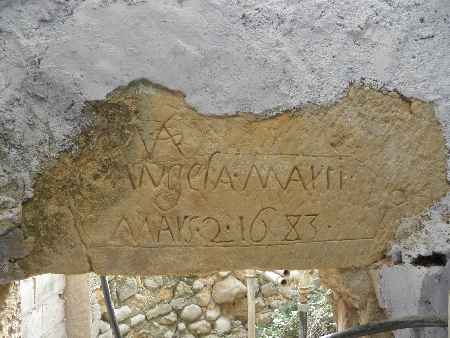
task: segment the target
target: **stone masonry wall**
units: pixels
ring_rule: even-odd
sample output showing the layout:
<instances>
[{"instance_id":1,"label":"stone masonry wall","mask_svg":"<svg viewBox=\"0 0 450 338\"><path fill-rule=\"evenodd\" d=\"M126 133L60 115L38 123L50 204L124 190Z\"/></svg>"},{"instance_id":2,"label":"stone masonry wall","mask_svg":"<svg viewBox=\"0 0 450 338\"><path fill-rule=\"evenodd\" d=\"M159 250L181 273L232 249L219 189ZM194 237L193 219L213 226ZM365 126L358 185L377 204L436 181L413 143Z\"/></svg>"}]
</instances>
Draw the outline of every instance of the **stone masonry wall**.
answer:
<instances>
[{"instance_id":1,"label":"stone masonry wall","mask_svg":"<svg viewBox=\"0 0 450 338\"><path fill-rule=\"evenodd\" d=\"M110 288L116 309L116 314L122 334L127 337L163 337L167 338L176 337L188 338L203 337L213 338L218 337L246 337L247 301L246 276L244 272L219 272L212 275L184 277L131 277L121 276L109 277ZM256 278L258 286L256 296L257 323L268 323L271 319L271 312L285 303L296 299L298 294L294 285L281 285L282 277L274 272L259 272ZM97 324L99 338L109 338L113 336L108 323L102 292L97 281L96 295L99 300L103 320ZM99 278L93 275L94 280Z\"/></svg>"}]
</instances>

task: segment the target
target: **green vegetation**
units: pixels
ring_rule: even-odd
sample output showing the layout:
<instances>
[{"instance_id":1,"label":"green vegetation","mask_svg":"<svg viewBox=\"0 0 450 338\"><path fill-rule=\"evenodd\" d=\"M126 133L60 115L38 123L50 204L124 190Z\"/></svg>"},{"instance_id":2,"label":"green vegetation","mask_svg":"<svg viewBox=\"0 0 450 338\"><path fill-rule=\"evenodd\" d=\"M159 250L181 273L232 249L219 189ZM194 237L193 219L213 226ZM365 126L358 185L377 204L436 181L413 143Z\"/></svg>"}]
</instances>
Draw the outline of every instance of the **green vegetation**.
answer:
<instances>
[{"instance_id":1,"label":"green vegetation","mask_svg":"<svg viewBox=\"0 0 450 338\"><path fill-rule=\"evenodd\" d=\"M308 323L308 338L316 338L336 331L336 325L333 316L332 307L329 301L330 290L323 288L317 288L311 292L309 300ZM297 338L299 330L299 316L297 302L293 301L275 310L273 314L271 323L257 327L257 336L260 338Z\"/></svg>"}]
</instances>

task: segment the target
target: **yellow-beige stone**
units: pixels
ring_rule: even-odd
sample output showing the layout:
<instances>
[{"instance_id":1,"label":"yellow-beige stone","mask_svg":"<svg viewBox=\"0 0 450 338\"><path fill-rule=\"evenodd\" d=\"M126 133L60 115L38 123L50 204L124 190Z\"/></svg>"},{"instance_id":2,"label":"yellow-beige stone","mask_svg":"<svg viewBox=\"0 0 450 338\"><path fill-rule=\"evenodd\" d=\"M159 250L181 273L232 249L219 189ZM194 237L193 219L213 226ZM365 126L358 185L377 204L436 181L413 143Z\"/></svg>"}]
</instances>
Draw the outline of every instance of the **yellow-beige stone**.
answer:
<instances>
[{"instance_id":1,"label":"yellow-beige stone","mask_svg":"<svg viewBox=\"0 0 450 338\"><path fill-rule=\"evenodd\" d=\"M283 268L297 269L362 266L380 259L401 218L419 214L448 192L446 169L446 148L440 127L430 104L391 93L353 86L339 103L327 106L309 106L284 112L272 117L263 117L247 113L219 117L200 114L187 104L182 94L145 81L137 81L116 90L104 100L88 103L86 109L94 115L94 125L80 136L73 151L64 154L36 180L34 197L23 206L24 232L33 253L19 263L27 273L55 272L79 273L91 270L103 273L157 274L199 272L253 268L264 270Z\"/></svg>"}]
</instances>

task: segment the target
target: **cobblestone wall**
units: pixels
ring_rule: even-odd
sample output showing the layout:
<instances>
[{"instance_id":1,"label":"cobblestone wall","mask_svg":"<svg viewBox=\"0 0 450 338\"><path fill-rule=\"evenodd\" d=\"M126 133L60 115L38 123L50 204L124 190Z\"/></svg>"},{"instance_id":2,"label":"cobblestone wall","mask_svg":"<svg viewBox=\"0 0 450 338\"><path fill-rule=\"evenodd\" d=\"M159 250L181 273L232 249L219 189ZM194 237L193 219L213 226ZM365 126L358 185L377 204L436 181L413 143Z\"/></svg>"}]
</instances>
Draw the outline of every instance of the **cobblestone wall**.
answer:
<instances>
[{"instance_id":1,"label":"cobblestone wall","mask_svg":"<svg viewBox=\"0 0 450 338\"><path fill-rule=\"evenodd\" d=\"M219 272L211 275L182 277L135 277L119 276L109 277L109 283L121 331L124 336L136 338L145 337L180 337L184 338L203 337L213 338L218 337L246 337L247 301L246 276L244 272ZM289 301L296 301L298 293L294 285L290 284L275 272L258 272L256 277L257 283L256 303L257 323L266 323L271 320L272 310ZM93 285L99 304L93 317L103 318L95 324L98 329L97 337L106 338L113 337L107 318L102 292L99 285L97 276L93 276Z\"/></svg>"}]
</instances>

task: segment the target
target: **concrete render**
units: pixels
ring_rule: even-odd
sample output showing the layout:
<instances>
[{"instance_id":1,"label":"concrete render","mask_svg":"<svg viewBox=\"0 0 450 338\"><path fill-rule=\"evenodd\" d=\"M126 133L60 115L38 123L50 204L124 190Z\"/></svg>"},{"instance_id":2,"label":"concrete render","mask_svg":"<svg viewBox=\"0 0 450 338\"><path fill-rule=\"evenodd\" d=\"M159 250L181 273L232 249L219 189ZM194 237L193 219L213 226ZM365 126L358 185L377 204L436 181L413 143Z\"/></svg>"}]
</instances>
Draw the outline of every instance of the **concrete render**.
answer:
<instances>
[{"instance_id":1,"label":"concrete render","mask_svg":"<svg viewBox=\"0 0 450 338\"><path fill-rule=\"evenodd\" d=\"M21 202L32 196L33 176L54 159L60 151L71 148L73 138L91 122L91 117L83 115L80 108L86 99L102 99L108 92L137 78L145 78L185 93L188 102L201 112L220 115L241 111L273 114L282 109L313 103L318 104L331 103L341 98L351 83L357 82L388 90L394 90L407 97L413 97L433 103L449 147L450 141L450 8L447 1L301 1L118 1L4 0L0 4L0 146L1 236L12 234L19 220ZM431 310L422 304L429 304L435 312L446 311L440 304L448 288L448 279L435 276L448 276L449 265L440 261L437 266L414 267L416 257L450 253L449 200L448 196L422 215L404 221L389 253L399 265L381 268L380 303L393 316L402 314L427 313ZM398 288L398 283L406 279L417 281L419 295L412 297L408 286ZM445 337L447 333L441 330L417 333L417 337ZM8 242L0 250L2 258L9 251Z\"/></svg>"}]
</instances>

